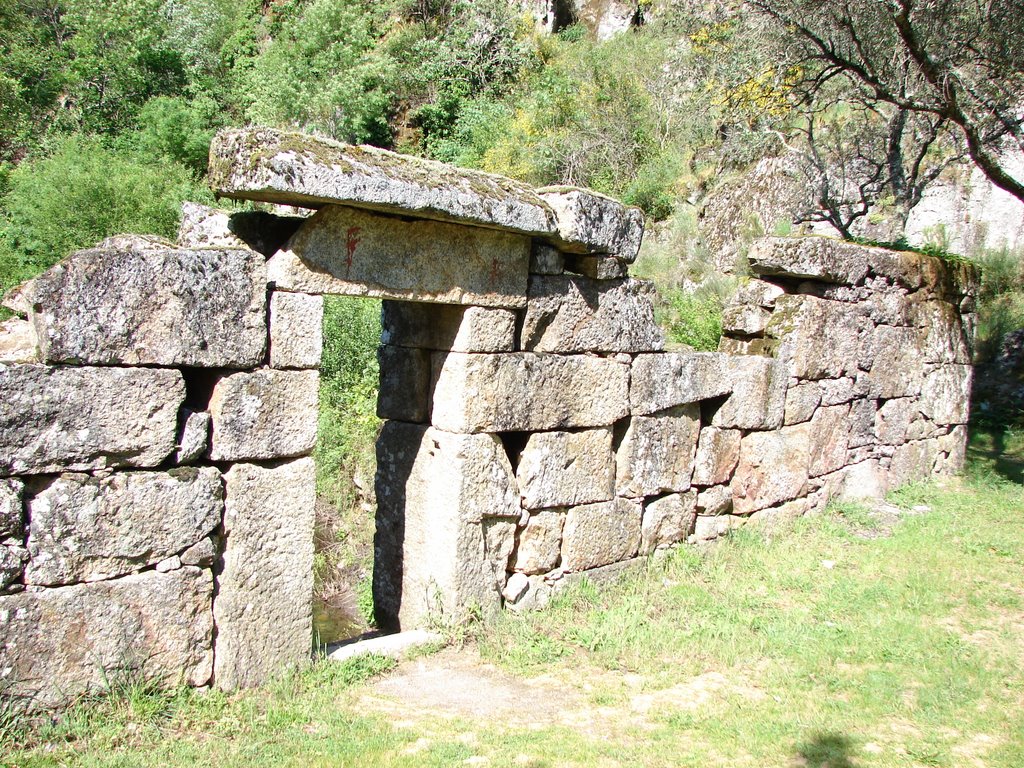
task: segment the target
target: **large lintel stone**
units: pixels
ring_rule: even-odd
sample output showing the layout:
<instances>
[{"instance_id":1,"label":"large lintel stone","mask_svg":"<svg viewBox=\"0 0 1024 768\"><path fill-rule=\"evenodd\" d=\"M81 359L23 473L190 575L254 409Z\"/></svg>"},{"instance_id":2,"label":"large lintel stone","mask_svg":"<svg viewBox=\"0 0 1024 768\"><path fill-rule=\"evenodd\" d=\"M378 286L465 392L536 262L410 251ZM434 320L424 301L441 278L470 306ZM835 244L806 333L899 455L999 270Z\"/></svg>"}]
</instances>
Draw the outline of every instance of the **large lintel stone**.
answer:
<instances>
[{"instance_id":1,"label":"large lintel stone","mask_svg":"<svg viewBox=\"0 0 1024 768\"><path fill-rule=\"evenodd\" d=\"M433 618L458 617L474 604L487 612L498 608L516 523L521 512L512 468L499 438L489 434L452 434L424 426L386 421L377 442L377 522L374 565L374 599L378 622L382 627L408 629L423 625Z\"/></svg>"},{"instance_id":2,"label":"large lintel stone","mask_svg":"<svg viewBox=\"0 0 1024 768\"><path fill-rule=\"evenodd\" d=\"M116 473L103 479L81 474L63 474L29 502L30 522L28 548L31 559L26 571L26 583L50 586L111 578L139 570L183 551L211 533L221 523L222 497L220 474L214 467L174 469L169 472L144 472Z\"/></svg>"},{"instance_id":3,"label":"large lintel stone","mask_svg":"<svg viewBox=\"0 0 1024 768\"><path fill-rule=\"evenodd\" d=\"M216 193L227 197L309 207L336 203L400 214L510 230L531 235L547 235L556 232L553 212L531 187L511 179L365 146L351 146L317 137L262 128L223 130L211 143L209 179Z\"/></svg>"},{"instance_id":4,"label":"large lintel stone","mask_svg":"<svg viewBox=\"0 0 1024 768\"><path fill-rule=\"evenodd\" d=\"M633 361L630 389L630 403L633 414L647 415L679 405L714 398L731 392L734 384L729 375L729 355L714 352L672 352L660 354L640 354Z\"/></svg>"},{"instance_id":5,"label":"large lintel stone","mask_svg":"<svg viewBox=\"0 0 1024 768\"><path fill-rule=\"evenodd\" d=\"M0 365L0 474L30 474L88 470L119 466L152 467L158 465L175 450L178 411L185 395L185 387L180 371L154 369L45 367L37 365Z\"/></svg>"},{"instance_id":6,"label":"large lintel stone","mask_svg":"<svg viewBox=\"0 0 1024 768\"><path fill-rule=\"evenodd\" d=\"M284 248L268 261L268 278L278 289L311 293L330 293L443 303L506 307L525 306L530 249L530 239L521 235L433 221L411 221L343 206L326 206L305 222Z\"/></svg>"},{"instance_id":7,"label":"large lintel stone","mask_svg":"<svg viewBox=\"0 0 1024 768\"><path fill-rule=\"evenodd\" d=\"M205 685L210 679L213 660L212 640L213 618L211 607L213 580L210 571L188 566L165 574L153 571L113 580L0 596L0 687L9 701L28 709L44 709L66 704L82 693L142 678L168 685Z\"/></svg>"},{"instance_id":8,"label":"large lintel stone","mask_svg":"<svg viewBox=\"0 0 1024 768\"><path fill-rule=\"evenodd\" d=\"M537 190L540 196L555 212L558 230L558 245L562 250L572 253L591 253L608 254L631 264L637 258L644 232L644 219L642 211L638 208L626 206L618 201L587 189L568 187L548 187Z\"/></svg>"},{"instance_id":9,"label":"large lintel stone","mask_svg":"<svg viewBox=\"0 0 1024 768\"><path fill-rule=\"evenodd\" d=\"M289 667L302 667L310 661L312 644L313 514L315 499L315 472L312 458L303 458L269 467L252 464L236 464L224 475L226 486L223 568L218 580L218 593L214 605L217 633L214 679L217 686L224 690L259 685Z\"/></svg>"},{"instance_id":10,"label":"large lintel stone","mask_svg":"<svg viewBox=\"0 0 1024 768\"><path fill-rule=\"evenodd\" d=\"M525 353L485 354L437 353L434 357L434 380L431 423L438 428L453 432L535 431L564 428L609 426L628 413L629 366L613 359L581 355L562 355Z\"/></svg>"},{"instance_id":11,"label":"large lintel stone","mask_svg":"<svg viewBox=\"0 0 1024 768\"><path fill-rule=\"evenodd\" d=\"M856 285L867 276L869 269L869 255L872 250L879 250L830 238L817 236L794 238L774 237L764 238L753 243L748 254L751 272L757 275L815 279L823 282Z\"/></svg>"},{"instance_id":12,"label":"large lintel stone","mask_svg":"<svg viewBox=\"0 0 1024 768\"><path fill-rule=\"evenodd\" d=\"M214 461L261 460L298 456L308 453L314 448L316 437L319 373L315 370L289 371L264 369L255 371L234 373L223 378L216 384L210 403L212 422L212 441L210 456Z\"/></svg>"},{"instance_id":13,"label":"large lintel stone","mask_svg":"<svg viewBox=\"0 0 1024 768\"><path fill-rule=\"evenodd\" d=\"M610 500L614 494L615 463L612 448L612 429L607 427L574 432L544 432L531 435L521 455L516 476L524 508L531 509L568 506Z\"/></svg>"},{"instance_id":14,"label":"large lintel stone","mask_svg":"<svg viewBox=\"0 0 1024 768\"><path fill-rule=\"evenodd\" d=\"M398 346L444 351L485 353L514 351L516 313L509 309L472 306L462 306L386 300L382 304L382 343Z\"/></svg>"},{"instance_id":15,"label":"large lintel stone","mask_svg":"<svg viewBox=\"0 0 1024 768\"><path fill-rule=\"evenodd\" d=\"M77 252L33 281L25 293L32 306L31 317L44 361L81 364L187 366L245 368L260 364L266 351L266 283L264 257L245 248L211 250L171 248L147 248L131 245L120 248L98 248Z\"/></svg>"}]
</instances>

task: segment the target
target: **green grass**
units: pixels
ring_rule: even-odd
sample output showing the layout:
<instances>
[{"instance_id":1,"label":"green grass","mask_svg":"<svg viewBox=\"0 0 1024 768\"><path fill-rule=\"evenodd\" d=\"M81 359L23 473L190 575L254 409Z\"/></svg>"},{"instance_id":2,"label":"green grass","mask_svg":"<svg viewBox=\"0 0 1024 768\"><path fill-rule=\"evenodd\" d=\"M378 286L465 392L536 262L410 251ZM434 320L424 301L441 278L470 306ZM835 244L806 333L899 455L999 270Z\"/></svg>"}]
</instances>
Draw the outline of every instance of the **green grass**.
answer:
<instances>
[{"instance_id":1,"label":"green grass","mask_svg":"<svg viewBox=\"0 0 1024 768\"><path fill-rule=\"evenodd\" d=\"M831 766L984 766L1012 768L1024 764L1024 498L1021 486L1006 480L994 460L978 455L966 479L906 487L891 498L904 511L888 536L871 539L872 517L865 509L847 504L770 533L744 529L704 554L682 547L630 579L602 588L583 582L564 593L543 613L504 616L478 633L480 655L517 678L555 679L566 693L566 709L583 708L587 725L546 724L522 728L516 718L452 717L442 709L419 711L411 722L373 713L364 703L366 679L385 667L379 660L351 667L322 664L264 690L231 695L139 692L83 704L58 723L8 737L6 764L22 766L246 765L323 765L448 766L483 757L496 766ZM1023 446L1010 442L1006 461L1021 461ZM656 703L638 710L638 696Z\"/></svg>"}]
</instances>

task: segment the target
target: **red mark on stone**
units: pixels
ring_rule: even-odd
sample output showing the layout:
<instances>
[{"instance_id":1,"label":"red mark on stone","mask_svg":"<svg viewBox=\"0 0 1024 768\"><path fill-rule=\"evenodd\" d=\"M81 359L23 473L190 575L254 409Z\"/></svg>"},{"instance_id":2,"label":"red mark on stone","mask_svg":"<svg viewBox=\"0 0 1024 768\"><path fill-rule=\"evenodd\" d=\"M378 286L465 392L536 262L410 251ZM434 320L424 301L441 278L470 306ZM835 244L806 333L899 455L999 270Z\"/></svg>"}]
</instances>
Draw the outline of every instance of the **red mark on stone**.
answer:
<instances>
[{"instance_id":1,"label":"red mark on stone","mask_svg":"<svg viewBox=\"0 0 1024 768\"><path fill-rule=\"evenodd\" d=\"M347 253L346 262L346 278L348 277L352 266L356 249L362 238L358 236L361 231L361 227L349 227L346 232L346 249Z\"/></svg>"},{"instance_id":2,"label":"red mark on stone","mask_svg":"<svg viewBox=\"0 0 1024 768\"><path fill-rule=\"evenodd\" d=\"M490 286L493 290L496 286L499 274L499 262L496 256L492 261L492 265L490 273Z\"/></svg>"}]
</instances>

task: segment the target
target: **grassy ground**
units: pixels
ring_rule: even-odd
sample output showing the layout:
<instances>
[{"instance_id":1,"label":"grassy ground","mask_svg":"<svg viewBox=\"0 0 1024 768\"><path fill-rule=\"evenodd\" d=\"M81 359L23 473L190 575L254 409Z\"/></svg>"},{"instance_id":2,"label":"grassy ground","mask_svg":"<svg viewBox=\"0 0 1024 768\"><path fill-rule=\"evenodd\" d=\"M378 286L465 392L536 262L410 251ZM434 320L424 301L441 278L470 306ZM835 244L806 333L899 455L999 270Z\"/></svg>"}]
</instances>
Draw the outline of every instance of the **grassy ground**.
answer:
<instances>
[{"instance_id":1,"label":"grassy ground","mask_svg":"<svg viewBox=\"0 0 1024 768\"><path fill-rule=\"evenodd\" d=\"M802 766L840 768L876 766L1022 766L1024 757L1024 492L1002 475L1019 471L1024 454L1019 436L1011 435L998 456L986 455L993 447L981 441L966 479L904 489L891 499L900 510L883 519L852 505L796 522L788 531L743 531L704 555L682 548L640 575L603 590L584 584L566 594L546 613L504 617L458 654L478 665L494 664L507 682L524 690L511 712L497 717L484 706L493 696L485 687L476 692L480 710L448 706L458 696L449 681L420 699L386 698L376 674L389 667L384 661L334 666L326 662L259 692L161 695L137 689L79 707L55 724L7 728L0 763L16 766L366 766L615 766Z\"/></svg>"}]
</instances>

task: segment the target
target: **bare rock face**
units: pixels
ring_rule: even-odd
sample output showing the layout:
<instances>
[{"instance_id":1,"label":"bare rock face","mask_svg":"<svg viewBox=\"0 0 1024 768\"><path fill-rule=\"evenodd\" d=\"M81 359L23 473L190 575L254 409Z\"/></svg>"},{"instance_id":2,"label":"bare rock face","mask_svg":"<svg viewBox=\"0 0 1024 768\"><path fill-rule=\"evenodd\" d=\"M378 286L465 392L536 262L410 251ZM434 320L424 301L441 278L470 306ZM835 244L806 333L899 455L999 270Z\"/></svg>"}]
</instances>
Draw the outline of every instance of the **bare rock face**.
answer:
<instances>
[{"instance_id":1,"label":"bare rock face","mask_svg":"<svg viewBox=\"0 0 1024 768\"><path fill-rule=\"evenodd\" d=\"M462 306L386 300L382 304L382 343L392 345L442 351L477 353L510 352L515 349L515 312L508 309L473 306L467 307Z\"/></svg>"},{"instance_id":2,"label":"bare rock face","mask_svg":"<svg viewBox=\"0 0 1024 768\"><path fill-rule=\"evenodd\" d=\"M486 355L450 353L435 356L432 425L453 432L483 432L534 431L565 428L607 426L626 415L628 407L629 366L612 359L579 355L563 356L520 353Z\"/></svg>"},{"instance_id":3,"label":"bare rock face","mask_svg":"<svg viewBox=\"0 0 1024 768\"><path fill-rule=\"evenodd\" d=\"M164 685L203 685L210 681L213 661L212 575L208 570L186 567L164 574L152 571L114 580L0 596L0 683L6 695L17 707L32 710L53 708L68 703L80 694L141 677Z\"/></svg>"},{"instance_id":4,"label":"bare rock face","mask_svg":"<svg viewBox=\"0 0 1024 768\"><path fill-rule=\"evenodd\" d=\"M616 459L616 490L619 495L627 497L651 496L663 493L689 490L693 468L693 461L700 429L700 414L697 405L686 405L657 416L635 416L631 420L619 447Z\"/></svg>"},{"instance_id":5,"label":"bare rock face","mask_svg":"<svg viewBox=\"0 0 1024 768\"><path fill-rule=\"evenodd\" d=\"M733 503L735 513L742 515L799 497L806 492L810 460L810 436L809 427L807 423L769 432L753 432L742 439L740 461L732 481Z\"/></svg>"},{"instance_id":6,"label":"bare rock face","mask_svg":"<svg viewBox=\"0 0 1024 768\"><path fill-rule=\"evenodd\" d=\"M641 509L639 504L619 498L610 501L576 507L569 510L564 527L562 547L562 567L569 571L576 572L614 563L633 557L639 549L641 534Z\"/></svg>"},{"instance_id":7,"label":"bare rock face","mask_svg":"<svg viewBox=\"0 0 1024 768\"><path fill-rule=\"evenodd\" d=\"M516 476L524 507L531 510L554 507L563 507L612 499L614 492L615 462L612 450L612 430L608 427L574 432L544 432L531 435L521 455Z\"/></svg>"},{"instance_id":8,"label":"bare rock face","mask_svg":"<svg viewBox=\"0 0 1024 768\"><path fill-rule=\"evenodd\" d=\"M548 235L556 231L553 213L531 187L506 178L363 146L350 146L317 137L262 128L222 130L211 143L209 176L211 186L222 196L310 207L336 203L405 215L413 213L422 217L515 231L533 235Z\"/></svg>"},{"instance_id":9,"label":"bare rock face","mask_svg":"<svg viewBox=\"0 0 1024 768\"><path fill-rule=\"evenodd\" d=\"M714 398L731 392L734 384L729 368L731 358L727 355L715 352L671 352L662 354L641 354L634 359L630 387L630 404L632 413L640 415L652 414L675 406Z\"/></svg>"},{"instance_id":10,"label":"bare rock face","mask_svg":"<svg viewBox=\"0 0 1024 768\"><path fill-rule=\"evenodd\" d=\"M386 421L377 442L377 526L375 538L374 597L377 620L382 627L407 629L421 626L432 619L460 618L471 605L490 613L500 607L500 594L521 509L511 465L499 439L491 434L453 434L420 425ZM496 526L496 518L505 522Z\"/></svg>"},{"instance_id":11,"label":"bare rock face","mask_svg":"<svg viewBox=\"0 0 1024 768\"><path fill-rule=\"evenodd\" d=\"M121 466L150 467L159 465L175 448L178 411L186 392L180 371L169 370L106 368L51 368L32 365L0 366L0 474L27 474L87 470Z\"/></svg>"},{"instance_id":12,"label":"bare rock face","mask_svg":"<svg viewBox=\"0 0 1024 768\"><path fill-rule=\"evenodd\" d=\"M320 365L323 347L322 327L323 323L323 296L275 291L270 300L270 365L275 368L313 369Z\"/></svg>"},{"instance_id":13,"label":"bare rock face","mask_svg":"<svg viewBox=\"0 0 1024 768\"><path fill-rule=\"evenodd\" d=\"M642 241L644 230L644 218L641 209L625 206L620 202L589 190L571 187L548 187L537 190L537 194L553 209L557 223L559 246L561 250L572 253L600 253L616 257L627 263L635 261Z\"/></svg>"},{"instance_id":14,"label":"bare rock face","mask_svg":"<svg viewBox=\"0 0 1024 768\"><path fill-rule=\"evenodd\" d=\"M530 239L521 235L477 227L469 227L433 221L414 221L377 214L351 207L332 205L321 209L298 229L287 245L267 262L268 278L278 289L311 293L331 293L419 301L504 307L524 306L530 253Z\"/></svg>"},{"instance_id":15,"label":"bare rock face","mask_svg":"<svg viewBox=\"0 0 1024 768\"><path fill-rule=\"evenodd\" d=\"M562 276L545 277L532 276L529 285L529 300L521 336L521 348L526 351L562 353L595 352L615 353L620 352L634 353L659 351L664 347L664 335L655 321L652 301L653 287L647 282L635 280L593 281L586 278Z\"/></svg>"},{"instance_id":16,"label":"bare rock face","mask_svg":"<svg viewBox=\"0 0 1024 768\"><path fill-rule=\"evenodd\" d=\"M23 534L23 525L24 519L22 503L23 482L12 478L0 479L0 540L12 537L21 538Z\"/></svg>"},{"instance_id":17,"label":"bare rock face","mask_svg":"<svg viewBox=\"0 0 1024 768\"><path fill-rule=\"evenodd\" d=\"M562 533L566 516L563 509L544 510L530 514L529 519L519 535L519 540L512 566L514 571L530 575L535 575L549 572L559 564Z\"/></svg>"},{"instance_id":18,"label":"bare rock face","mask_svg":"<svg viewBox=\"0 0 1024 768\"><path fill-rule=\"evenodd\" d=\"M249 372L239 372L222 378L215 387L210 403L213 433L210 457L216 461L232 461L252 459L272 459L303 455L312 451L316 438L319 373L315 371L283 371L266 369Z\"/></svg>"},{"instance_id":19,"label":"bare rock face","mask_svg":"<svg viewBox=\"0 0 1024 768\"><path fill-rule=\"evenodd\" d=\"M218 631L214 682L223 690L259 685L288 668L304 666L310 662L312 642L313 515L315 488L314 460L303 458L271 467L237 463L225 474L226 492L224 531L226 538L214 614Z\"/></svg>"},{"instance_id":20,"label":"bare rock face","mask_svg":"<svg viewBox=\"0 0 1024 768\"><path fill-rule=\"evenodd\" d=\"M638 554L645 555L649 554L659 547L674 544L685 540L693 528L696 517L696 507L697 491L692 489L686 493L668 495L649 502L644 506L641 530L641 542Z\"/></svg>"},{"instance_id":21,"label":"bare rock face","mask_svg":"<svg viewBox=\"0 0 1024 768\"><path fill-rule=\"evenodd\" d=\"M31 323L19 318L12 318L0 323L0 363L38 363L40 355L34 329Z\"/></svg>"},{"instance_id":22,"label":"bare rock face","mask_svg":"<svg viewBox=\"0 0 1024 768\"><path fill-rule=\"evenodd\" d=\"M30 314L45 362L107 365L198 366L244 368L261 363L266 349L266 282L263 256L246 249L195 250L160 247L149 249L135 247L99 248L77 252L32 282L26 295L34 310Z\"/></svg>"},{"instance_id":23,"label":"bare rock face","mask_svg":"<svg viewBox=\"0 0 1024 768\"><path fill-rule=\"evenodd\" d=\"M30 520L28 547L31 559L26 571L26 584L55 585L112 578L136 571L183 551L211 533L221 522L222 496L220 473L214 467L186 468L162 472L117 473L109 477L97 478L82 474L64 474L29 502Z\"/></svg>"}]
</instances>

